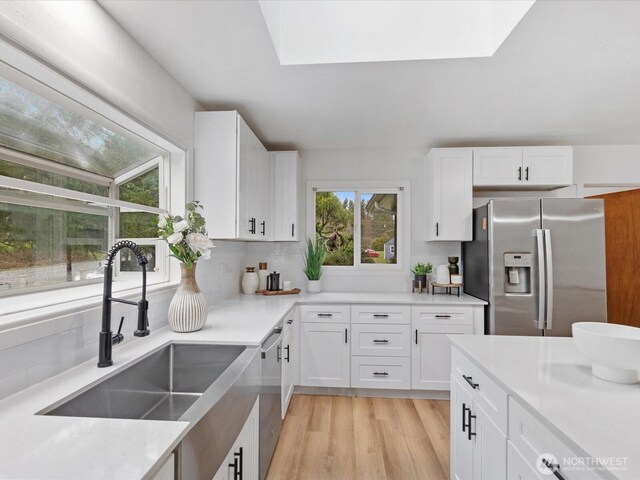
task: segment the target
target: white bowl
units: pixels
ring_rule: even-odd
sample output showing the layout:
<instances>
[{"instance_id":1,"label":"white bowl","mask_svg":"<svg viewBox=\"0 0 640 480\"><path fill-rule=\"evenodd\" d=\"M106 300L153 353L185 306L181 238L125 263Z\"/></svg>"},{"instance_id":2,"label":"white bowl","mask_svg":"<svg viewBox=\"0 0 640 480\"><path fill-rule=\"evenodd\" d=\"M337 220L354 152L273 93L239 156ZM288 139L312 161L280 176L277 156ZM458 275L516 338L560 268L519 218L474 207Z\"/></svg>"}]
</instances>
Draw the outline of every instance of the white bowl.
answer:
<instances>
[{"instance_id":1,"label":"white bowl","mask_svg":"<svg viewBox=\"0 0 640 480\"><path fill-rule=\"evenodd\" d=\"M618 383L633 384L638 382L638 372L640 368L640 328L617 324L590 322L580 322L572 324L572 331L575 343L580 353L592 361L592 374L606 380Z\"/></svg>"}]
</instances>

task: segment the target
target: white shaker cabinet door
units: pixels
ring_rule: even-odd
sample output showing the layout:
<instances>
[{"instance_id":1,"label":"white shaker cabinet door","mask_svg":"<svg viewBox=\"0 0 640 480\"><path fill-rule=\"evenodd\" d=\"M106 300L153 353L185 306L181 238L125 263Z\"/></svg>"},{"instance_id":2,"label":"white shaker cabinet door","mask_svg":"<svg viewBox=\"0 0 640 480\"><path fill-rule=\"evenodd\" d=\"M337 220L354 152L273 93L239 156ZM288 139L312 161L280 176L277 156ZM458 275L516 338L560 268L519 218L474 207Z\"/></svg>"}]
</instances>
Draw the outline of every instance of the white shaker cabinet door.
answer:
<instances>
[{"instance_id":1,"label":"white shaker cabinet door","mask_svg":"<svg viewBox=\"0 0 640 480\"><path fill-rule=\"evenodd\" d=\"M434 325L422 322L414 322L412 334L412 383L411 388L415 390L448 390L450 386L451 364L451 345L447 337L448 334L473 334L473 325Z\"/></svg>"},{"instance_id":2,"label":"white shaker cabinet door","mask_svg":"<svg viewBox=\"0 0 640 480\"><path fill-rule=\"evenodd\" d=\"M293 342L294 335L292 326L287 326L285 329L282 340L282 413L282 418L285 418L288 407L294 388L294 370L295 346Z\"/></svg>"},{"instance_id":3,"label":"white shaker cabinet door","mask_svg":"<svg viewBox=\"0 0 640 480\"><path fill-rule=\"evenodd\" d=\"M471 397L453 376L451 379L450 404L450 442L451 446L450 455L451 480L473 480L473 442L470 437L469 432L468 420L473 401Z\"/></svg>"},{"instance_id":4,"label":"white shaker cabinet door","mask_svg":"<svg viewBox=\"0 0 640 480\"><path fill-rule=\"evenodd\" d=\"M301 323L301 335L300 368L301 384L305 386L340 387L350 387L350 327L348 323L332 323L326 322L310 323Z\"/></svg>"},{"instance_id":5,"label":"white shaker cabinet door","mask_svg":"<svg viewBox=\"0 0 640 480\"><path fill-rule=\"evenodd\" d=\"M543 188L567 186L573 184L573 151L572 147L563 146L559 147L523 147L523 185L529 187L538 187Z\"/></svg>"},{"instance_id":6,"label":"white shaker cabinet door","mask_svg":"<svg viewBox=\"0 0 640 480\"><path fill-rule=\"evenodd\" d=\"M472 218L473 176L472 149L432 149L427 156L427 169L426 186L427 192L426 219L427 241L465 241L472 240Z\"/></svg>"},{"instance_id":7,"label":"white shaker cabinet door","mask_svg":"<svg viewBox=\"0 0 640 480\"><path fill-rule=\"evenodd\" d=\"M485 480L506 479L506 470L507 438L478 405L474 403L471 414L471 418L470 427L474 444L473 467L473 480Z\"/></svg>"},{"instance_id":8,"label":"white shaker cabinet door","mask_svg":"<svg viewBox=\"0 0 640 480\"><path fill-rule=\"evenodd\" d=\"M477 148L473 149L473 185L477 187L494 187L517 186L521 186L524 178L523 163L523 149L520 147L502 147L498 148Z\"/></svg>"}]
</instances>

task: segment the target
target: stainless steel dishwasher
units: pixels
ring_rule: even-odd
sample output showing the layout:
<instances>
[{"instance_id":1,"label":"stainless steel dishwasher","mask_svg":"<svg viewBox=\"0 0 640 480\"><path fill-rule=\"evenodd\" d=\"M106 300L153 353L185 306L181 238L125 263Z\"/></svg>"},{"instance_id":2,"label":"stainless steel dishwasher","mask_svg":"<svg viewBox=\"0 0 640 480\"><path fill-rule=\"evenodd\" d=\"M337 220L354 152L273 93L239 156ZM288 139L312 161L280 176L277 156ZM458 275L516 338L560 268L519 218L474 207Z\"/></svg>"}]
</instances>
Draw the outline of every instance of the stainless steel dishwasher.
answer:
<instances>
[{"instance_id":1,"label":"stainless steel dishwasher","mask_svg":"<svg viewBox=\"0 0 640 480\"><path fill-rule=\"evenodd\" d=\"M264 480L277 442L282 425L281 411L282 353L282 323L280 322L263 343L261 351L261 376L262 380L260 393L259 414L260 437L259 442L259 474L260 480Z\"/></svg>"}]
</instances>

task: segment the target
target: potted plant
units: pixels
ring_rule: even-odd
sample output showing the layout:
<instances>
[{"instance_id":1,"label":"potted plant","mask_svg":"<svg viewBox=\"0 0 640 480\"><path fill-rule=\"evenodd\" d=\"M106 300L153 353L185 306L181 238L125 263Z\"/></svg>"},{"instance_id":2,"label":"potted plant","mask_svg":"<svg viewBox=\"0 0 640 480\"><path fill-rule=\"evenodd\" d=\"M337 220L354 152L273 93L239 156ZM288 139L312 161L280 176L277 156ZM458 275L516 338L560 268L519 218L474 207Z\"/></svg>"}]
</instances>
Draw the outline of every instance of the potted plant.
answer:
<instances>
[{"instance_id":1,"label":"potted plant","mask_svg":"<svg viewBox=\"0 0 640 480\"><path fill-rule=\"evenodd\" d=\"M425 263L417 263L411 271L413 273L415 282L420 282L424 288L428 288L427 275L431 273L433 269L432 263L423 264Z\"/></svg>"},{"instance_id":2,"label":"potted plant","mask_svg":"<svg viewBox=\"0 0 640 480\"><path fill-rule=\"evenodd\" d=\"M196 210L203 208L198 201L187 203L185 217L168 215L160 215L158 223L159 237L167 242L172 256L180 261L181 273L181 282L169 306L168 315L169 324L174 331L181 332L189 332L199 330L203 327L206 321L206 302L196 282L196 266L199 259L210 259L213 244L207 235L204 217Z\"/></svg>"},{"instance_id":3,"label":"potted plant","mask_svg":"<svg viewBox=\"0 0 640 480\"><path fill-rule=\"evenodd\" d=\"M307 250L304 255L305 265L303 270L308 279L308 293L319 293L321 290L321 281L322 267L326 254L326 250L322 242L315 241L315 246L311 239L307 239Z\"/></svg>"}]
</instances>

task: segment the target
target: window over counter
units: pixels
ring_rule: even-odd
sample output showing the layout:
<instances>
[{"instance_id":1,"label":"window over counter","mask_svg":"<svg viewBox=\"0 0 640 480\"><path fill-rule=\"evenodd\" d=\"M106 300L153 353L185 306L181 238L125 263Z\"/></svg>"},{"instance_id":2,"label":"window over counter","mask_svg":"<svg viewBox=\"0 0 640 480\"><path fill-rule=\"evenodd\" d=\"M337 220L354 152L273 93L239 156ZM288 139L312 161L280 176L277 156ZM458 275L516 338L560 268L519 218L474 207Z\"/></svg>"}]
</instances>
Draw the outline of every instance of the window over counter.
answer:
<instances>
[{"instance_id":1,"label":"window over counter","mask_svg":"<svg viewBox=\"0 0 640 480\"><path fill-rule=\"evenodd\" d=\"M403 263L408 256L408 246L409 234L405 231L407 212L405 198L408 187L404 182L310 182L308 186L309 209L308 216L311 222L308 228L308 237L323 243L327 250L327 254L324 264L330 272L347 271L401 271L404 267Z\"/></svg>"},{"instance_id":2,"label":"window over counter","mask_svg":"<svg viewBox=\"0 0 640 480\"><path fill-rule=\"evenodd\" d=\"M157 216L167 211L171 152L144 137L144 128L138 125L137 134L62 93L9 67L1 66L0 71L0 297L101 282L104 276L104 258L109 247L118 239L130 239L141 245L148 258L149 284L169 280L167 254L163 243L157 241ZM126 253L120 255L116 267L116 277L123 277L140 268Z\"/></svg>"}]
</instances>

